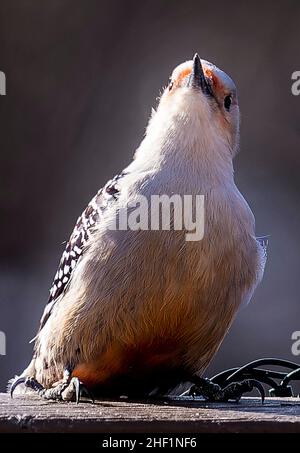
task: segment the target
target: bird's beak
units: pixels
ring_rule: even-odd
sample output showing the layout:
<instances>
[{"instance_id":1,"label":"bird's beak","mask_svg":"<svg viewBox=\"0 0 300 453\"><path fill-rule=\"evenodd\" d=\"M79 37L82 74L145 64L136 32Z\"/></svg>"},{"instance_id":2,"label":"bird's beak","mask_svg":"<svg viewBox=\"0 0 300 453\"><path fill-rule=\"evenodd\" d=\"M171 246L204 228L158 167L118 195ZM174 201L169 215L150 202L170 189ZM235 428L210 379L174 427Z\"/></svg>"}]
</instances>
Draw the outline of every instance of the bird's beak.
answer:
<instances>
[{"instance_id":1,"label":"bird's beak","mask_svg":"<svg viewBox=\"0 0 300 453\"><path fill-rule=\"evenodd\" d=\"M209 96L213 96L213 93L210 84L208 83L204 74L203 68L198 54L196 53L193 59L193 65L191 73L187 82L187 87L189 87L201 89L204 94Z\"/></svg>"}]
</instances>

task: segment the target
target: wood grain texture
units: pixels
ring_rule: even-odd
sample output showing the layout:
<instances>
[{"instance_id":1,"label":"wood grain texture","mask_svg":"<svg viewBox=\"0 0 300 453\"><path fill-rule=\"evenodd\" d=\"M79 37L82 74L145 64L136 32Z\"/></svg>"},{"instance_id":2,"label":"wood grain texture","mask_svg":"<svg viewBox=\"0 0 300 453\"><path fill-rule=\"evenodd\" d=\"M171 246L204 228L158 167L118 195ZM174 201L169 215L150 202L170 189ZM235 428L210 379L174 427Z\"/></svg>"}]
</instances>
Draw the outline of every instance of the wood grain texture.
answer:
<instances>
[{"instance_id":1,"label":"wood grain texture","mask_svg":"<svg viewBox=\"0 0 300 453\"><path fill-rule=\"evenodd\" d=\"M300 398L268 398L263 406L258 398L243 398L240 403L211 404L198 399L184 398L158 402L130 402L124 399L109 401L97 401L93 404L85 402L79 404L71 403L57 403L44 401L34 396L17 396L12 400L7 394L0 394L0 432L80 432L117 433L121 432L150 433L159 432L163 433L228 432L300 432Z\"/></svg>"}]
</instances>

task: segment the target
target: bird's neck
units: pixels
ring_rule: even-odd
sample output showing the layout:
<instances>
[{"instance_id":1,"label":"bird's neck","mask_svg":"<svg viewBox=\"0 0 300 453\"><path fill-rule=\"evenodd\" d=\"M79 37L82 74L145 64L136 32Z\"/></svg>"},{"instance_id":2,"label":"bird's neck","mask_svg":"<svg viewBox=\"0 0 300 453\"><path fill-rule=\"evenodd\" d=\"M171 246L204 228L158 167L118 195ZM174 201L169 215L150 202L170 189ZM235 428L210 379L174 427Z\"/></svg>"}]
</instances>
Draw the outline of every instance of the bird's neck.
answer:
<instances>
[{"instance_id":1,"label":"bird's neck","mask_svg":"<svg viewBox=\"0 0 300 453\"><path fill-rule=\"evenodd\" d=\"M195 190L205 192L217 187L233 183L233 174L232 153L228 144L209 123L205 124L200 128L191 123L185 118L181 118L181 127L174 127L174 121L164 121L157 116L155 120L158 124L154 123L154 119L148 128L146 136L136 153L136 164L146 171L154 172L161 175L174 190L178 187L183 186L185 190Z\"/></svg>"}]
</instances>

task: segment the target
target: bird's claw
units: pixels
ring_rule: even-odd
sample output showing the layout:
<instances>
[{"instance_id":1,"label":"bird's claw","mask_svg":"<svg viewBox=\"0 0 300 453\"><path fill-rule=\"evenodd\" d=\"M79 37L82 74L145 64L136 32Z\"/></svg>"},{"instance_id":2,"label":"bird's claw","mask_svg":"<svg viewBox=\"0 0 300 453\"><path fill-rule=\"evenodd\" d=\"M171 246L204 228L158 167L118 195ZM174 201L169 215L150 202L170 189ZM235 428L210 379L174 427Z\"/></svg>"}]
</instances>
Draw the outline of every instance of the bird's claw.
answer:
<instances>
[{"instance_id":1,"label":"bird's claw","mask_svg":"<svg viewBox=\"0 0 300 453\"><path fill-rule=\"evenodd\" d=\"M265 392L264 388L260 382L254 379L248 379L239 382L235 382L231 383L226 387L222 390L224 394L224 401L234 400L238 402L244 393L251 392L255 387L259 391L261 398L262 405L264 403L265 397Z\"/></svg>"},{"instance_id":2,"label":"bird's claw","mask_svg":"<svg viewBox=\"0 0 300 453\"><path fill-rule=\"evenodd\" d=\"M74 377L70 380L61 382L53 388L45 389L35 378L31 377L20 377L15 379L11 386L10 391L11 398L12 398L15 390L18 386L22 384L38 393L39 396L46 400L59 401L70 401L75 400L77 404L80 402L81 396L85 396L84 395L94 403L94 397L84 384L76 377Z\"/></svg>"},{"instance_id":3,"label":"bird's claw","mask_svg":"<svg viewBox=\"0 0 300 453\"><path fill-rule=\"evenodd\" d=\"M210 401L220 401L221 394L222 390L220 386L219 385L214 383L208 379L204 378L197 377L196 380L195 384L191 387L188 393L188 395L193 397L194 398L197 396L201 396Z\"/></svg>"},{"instance_id":4,"label":"bird's claw","mask_svg":"<svg viewBox=\"0 0 300 453\"><path fill-rule=\"evenodd\" d=\"M259 391L262 401L264 404L265 394L264 388L260 382L254 379L249 379L238 382L231 383L224 388L213 382L208 379L201 378L197 377L196 382L189 390L189 395L194 397L197 396L202 396L207 400L211 402L227 402L231 400L238 402L244 393L250 392L255 388Z\"/></svg>"},{"instance_id":5,"label":"bird's claw","mask_svg":"<svg viewBox=\"0 0 300 453\"><path fill-rule=\"evenodd\" d=\"M11 386L10 391L10 395L12 399L15 390L19 385L24 384L26 388L30 388L35 391L39 393L43 391L45 389L44 388L35 378L31 377L27 377L23 376L24 377L19 377L14 380Z\"/></svg>"},{"instance_id":6,"label":"bird's claw","mask_svg":"<svg viewBox=\"0 0 300 453\"><path fill-rule=\"evenodd\" d=\"M84 384L76 377L74 377L71 382L73 382L75 390L75 396L76 404L79 404L81 396L83 396L84 395L94 403L94 397L92 394Z\"/></svg>"}]
</instances>

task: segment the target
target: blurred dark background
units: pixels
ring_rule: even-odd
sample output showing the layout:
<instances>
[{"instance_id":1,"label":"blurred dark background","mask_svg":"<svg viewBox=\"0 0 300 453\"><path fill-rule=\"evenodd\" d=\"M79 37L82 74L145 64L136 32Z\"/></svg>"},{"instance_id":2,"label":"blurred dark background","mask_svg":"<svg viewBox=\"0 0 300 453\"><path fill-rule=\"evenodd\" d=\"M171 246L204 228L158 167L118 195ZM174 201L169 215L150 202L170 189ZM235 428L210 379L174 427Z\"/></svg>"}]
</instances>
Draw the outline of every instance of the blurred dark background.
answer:
<instances>
[{"instance_id":1,"label":"blurred dark background","mask_svg":"<svg viewBox=\"0 0 300 453\"><path fill-rule=\"evenodd\" d=\"M300 216L300 96L296 97L291 94L291 74L300 68L300 1L203 1L73 0L0 0L0 69L7 74L7 96L0 96L0 205L1 209L0 260L0 331L5 332L7 340L7 356L0 356L0 388L4 389L7 379L24 368L30 360L32 348L27 342L34 336L63 247L62 242L67 239L79 214L99 187L129 162L143 135L151 107L155 105L157 96L175 65L192 57L195 51L228 72L237 83L242 114L241 151L235 161L237 183L255 213L258 235L270 234L269 257L264 279L251 304L242 310L207 374L263 356L276 356L300 361L291 354L292 332L300 329L299 275L300 261L299 238Z\"/></svg>"}]
</instances>

